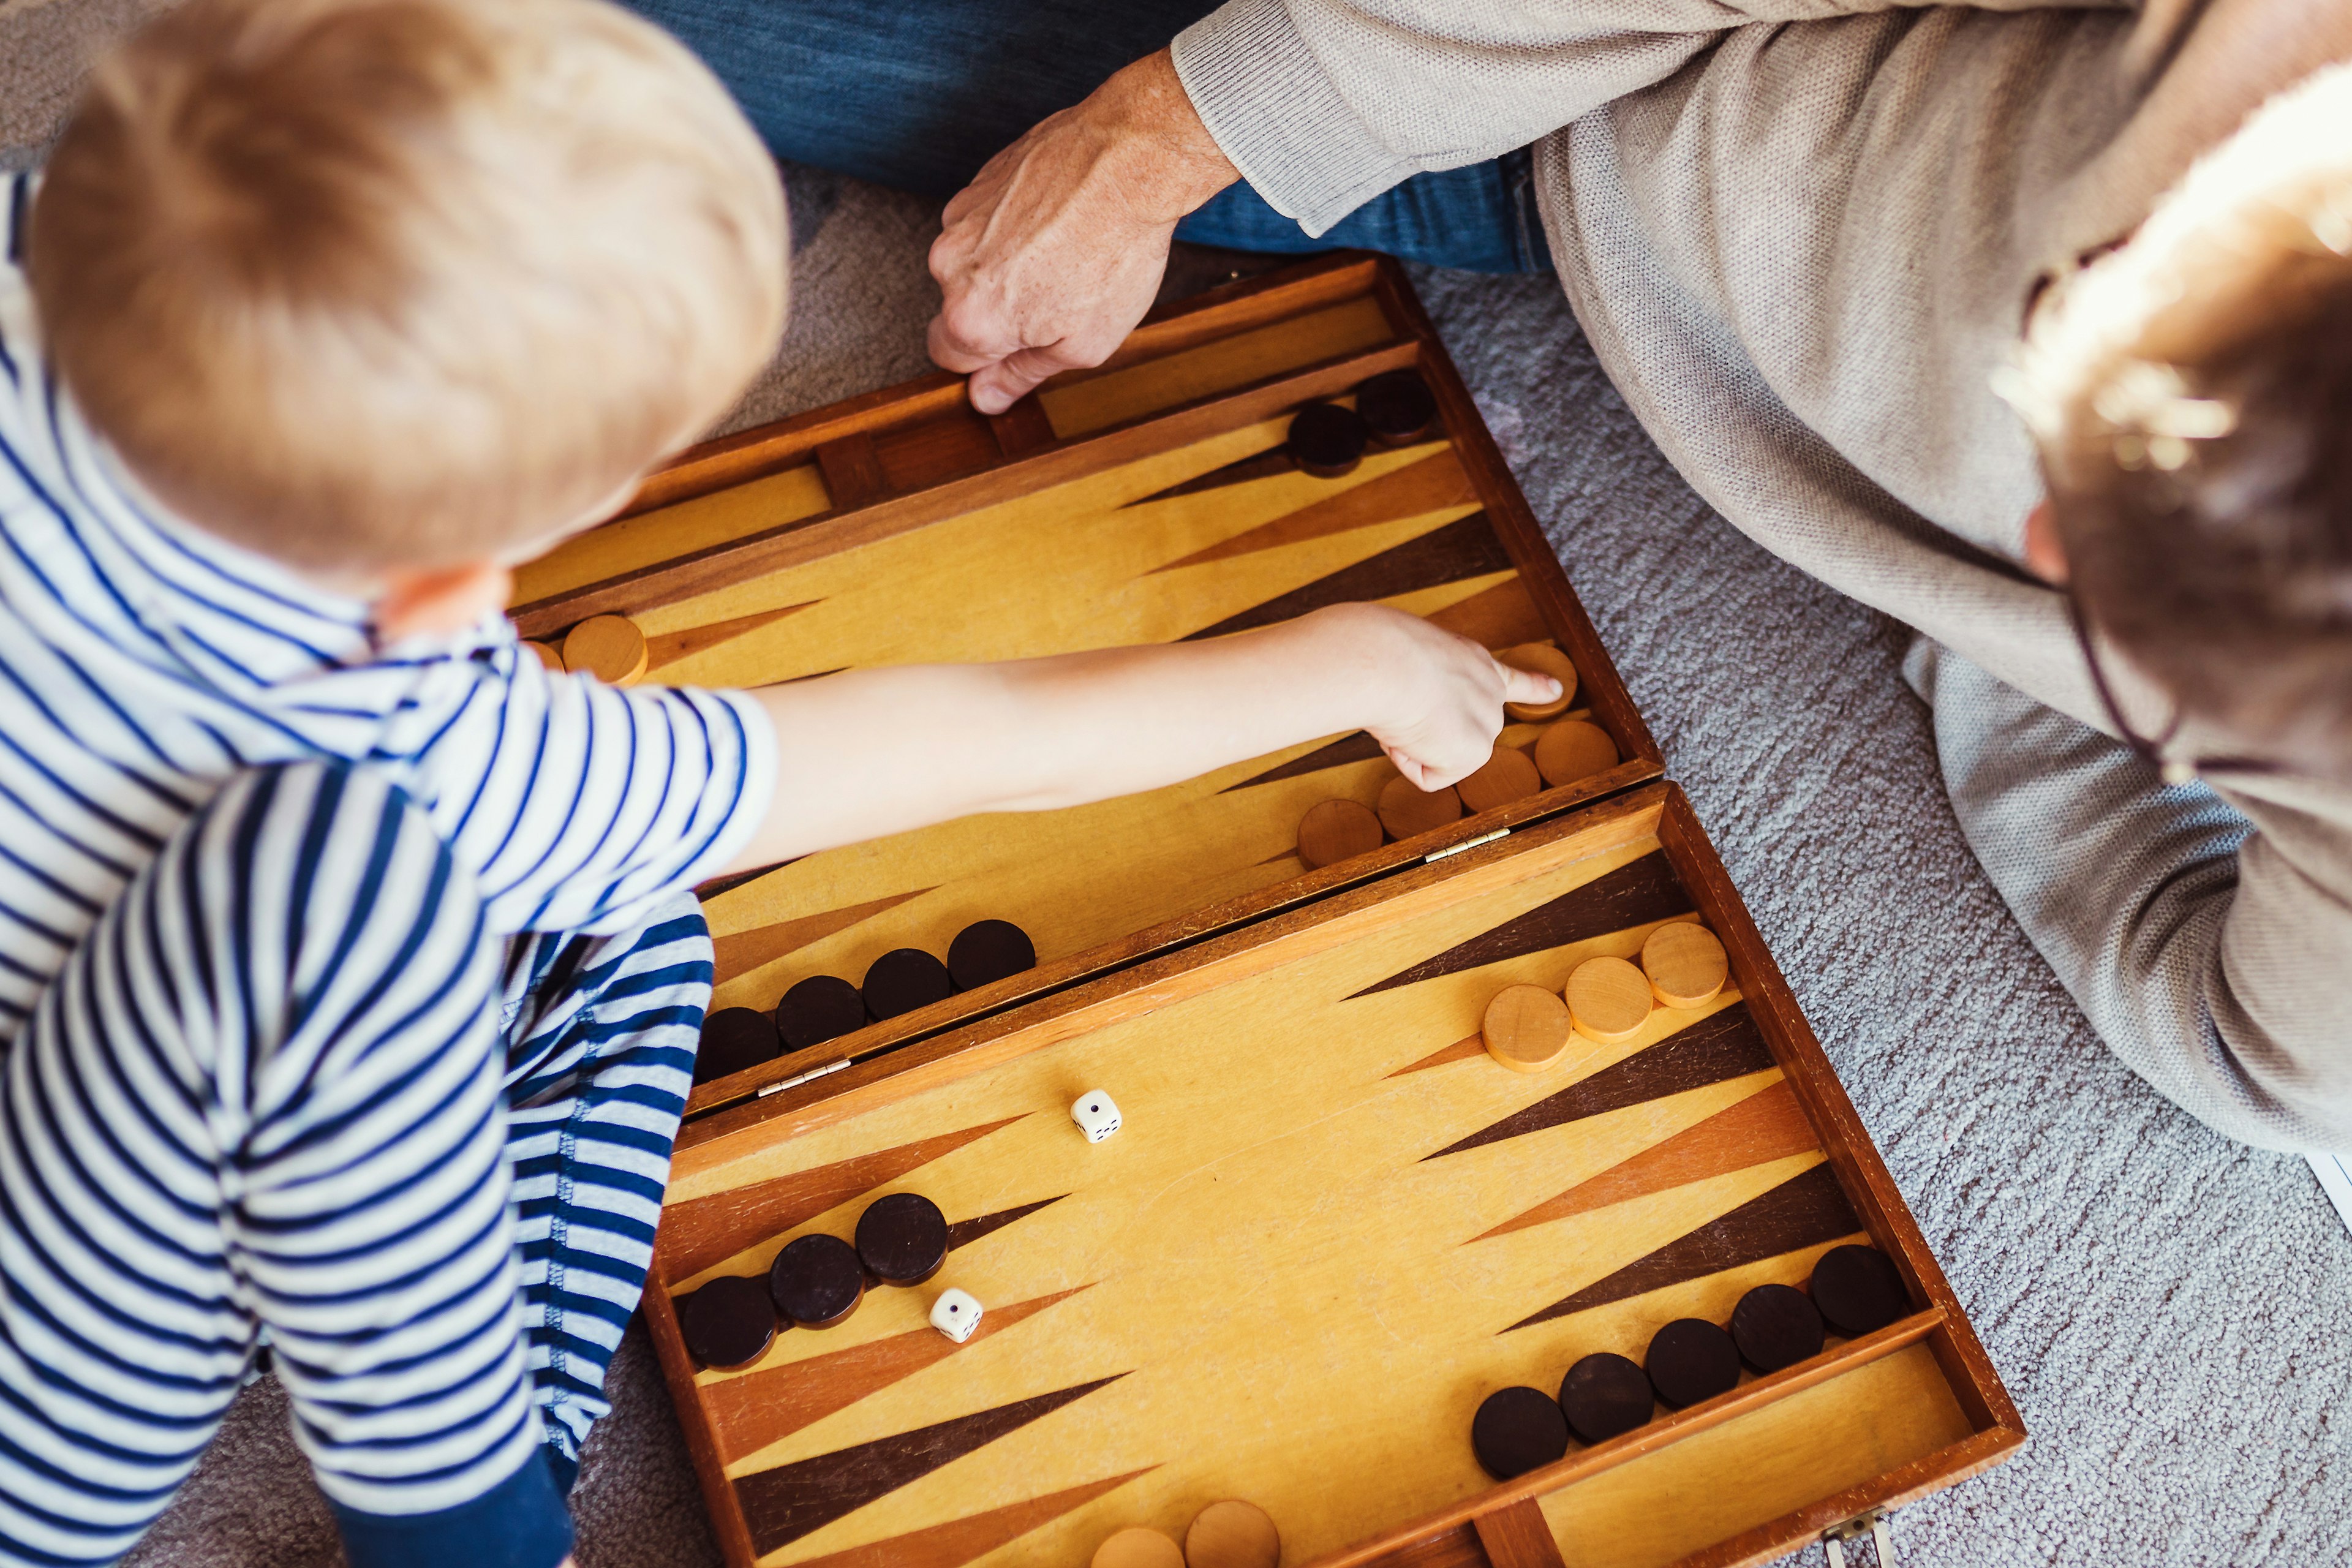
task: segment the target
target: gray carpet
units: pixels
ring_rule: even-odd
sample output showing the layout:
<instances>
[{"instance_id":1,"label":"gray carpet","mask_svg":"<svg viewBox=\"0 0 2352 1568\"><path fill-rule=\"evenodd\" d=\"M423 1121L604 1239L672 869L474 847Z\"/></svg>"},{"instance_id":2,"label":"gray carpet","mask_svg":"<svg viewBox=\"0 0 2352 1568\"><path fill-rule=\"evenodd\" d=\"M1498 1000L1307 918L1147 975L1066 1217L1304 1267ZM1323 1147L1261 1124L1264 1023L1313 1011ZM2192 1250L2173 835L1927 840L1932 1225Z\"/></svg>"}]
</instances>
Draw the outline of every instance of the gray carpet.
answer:
<instances>
[{"instance_id":1,"label":"gray carpet","mask_svg":"<svg viewBox=\"0 0 2352 1568\"><path fill-rule=\"evenodd\" d=\"M1941 794L1925 712L1898 680L1899 628L1801 576L1748 542L1692 495L1649 443L1601 374L1552 284L1421 272L1417 282L1577 586L2024 1414L2032 1440L2009 1466L1903 1510L1895 1532L1903 1563L1952 1568L2015 1562L2318 1567L2352 1561L2352 1244L2301 1161L2229 1145L2170 1107L2110 1058L2029 946L1969 854ZM800 251L794 319L780 359L730 424L749 424L923 374L921 328L935 298L922 265L934 216L923 204L843 181L795 179ZM267 1381L243 1397L187 1490L131 1560L145 1568L303 1568L339 1561L326 1512L288 1437L283 1395ZM592 1439L575 1501L583 1568L694 1568L718 1561L644 1334L633 1330L610 1379L616 1411ZM0 163L26 163L68 100L77 51L141 9L143 0L5 0L0 25Z\"/></svg>"}]
</instances>

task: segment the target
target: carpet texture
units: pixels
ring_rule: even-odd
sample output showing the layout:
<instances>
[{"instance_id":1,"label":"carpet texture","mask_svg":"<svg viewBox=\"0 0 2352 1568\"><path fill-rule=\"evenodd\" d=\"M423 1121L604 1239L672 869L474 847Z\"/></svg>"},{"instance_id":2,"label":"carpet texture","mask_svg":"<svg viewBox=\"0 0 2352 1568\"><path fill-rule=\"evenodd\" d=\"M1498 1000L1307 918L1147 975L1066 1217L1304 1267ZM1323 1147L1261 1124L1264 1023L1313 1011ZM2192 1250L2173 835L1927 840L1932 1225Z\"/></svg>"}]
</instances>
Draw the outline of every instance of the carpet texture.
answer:
<instances>
[{"instance_id":1,"label":"carpet texture","mask_svg":"<svg viewBox=\"0 0 2352 1568\"><path fill-rule=\"evenodd\" d=\"M2352 1560L2352 1244L2302 1161L2230 1145L2163 1101L2109 1057L2011 920L1962 841L1938 784L1926 712L1898 679L1902 630L1765 555L1697 500L1648 441L1594 363L1553 284L1421 271L1415 280L1584 601L2022 1411L2032 1438L2010 1465L1900 1511L1895 1539L1906 1565L1958 1568L2008 1562L2318 1568ZM921 330L936 298L922 264L935 210L893 193L795 171L796 302L786 344L727 427L740 427L925 373ZM144 1568L310 1568L340 1561L328 1516L290 1440L283 1394L268 1379L246 1394L181 1499L130 1561ZM633 1329L612 1372L614 1413L592 1437L575 1499L582 1568L698 1568L719 1562L644 1331ZM0 163L28 163L68 102L83 51L148 8L145 0L11 0L0 5Z\"/></svg>"}]
</instances>

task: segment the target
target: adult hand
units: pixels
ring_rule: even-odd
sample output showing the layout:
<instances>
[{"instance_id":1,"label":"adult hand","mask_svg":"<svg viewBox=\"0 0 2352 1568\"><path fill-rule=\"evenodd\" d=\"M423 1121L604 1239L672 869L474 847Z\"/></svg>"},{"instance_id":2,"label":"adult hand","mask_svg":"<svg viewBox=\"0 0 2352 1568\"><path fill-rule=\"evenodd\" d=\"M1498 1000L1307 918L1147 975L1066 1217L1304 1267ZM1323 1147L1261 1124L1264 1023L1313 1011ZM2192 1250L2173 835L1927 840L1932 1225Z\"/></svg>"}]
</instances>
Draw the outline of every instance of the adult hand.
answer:
<instances>
[{"instance_id":1,"label":"adult hand","mask_svg":"<svg viewBox=\"0 0 2352 1568\"><path fill-rule=\"evenodd\" d=\"M1047 118L991 160L945 209L943 232L929 252L929 266L945 299L929 331L929 352L943 368L970 374L970 401L982 414L997 414L1055 372L1101 363L1153 302L1176 223L1239 176L1199 120L1164 48L1118 71L1079 105Z\"/></svg>"}]
</instances>

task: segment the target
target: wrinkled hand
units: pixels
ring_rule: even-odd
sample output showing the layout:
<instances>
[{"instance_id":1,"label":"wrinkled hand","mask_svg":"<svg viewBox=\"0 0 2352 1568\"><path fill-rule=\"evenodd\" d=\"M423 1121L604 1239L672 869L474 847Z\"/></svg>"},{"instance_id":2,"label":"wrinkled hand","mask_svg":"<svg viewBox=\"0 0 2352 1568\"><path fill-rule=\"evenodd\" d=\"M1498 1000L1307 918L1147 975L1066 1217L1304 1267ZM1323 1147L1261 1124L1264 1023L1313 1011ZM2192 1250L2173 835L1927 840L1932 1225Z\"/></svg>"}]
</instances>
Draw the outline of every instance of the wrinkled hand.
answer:
<instances>
[{"instance_id":1,"label":"wrinkled hand","mask_svg":"<svg viewBox=\"0 0 2352 1568\"><path fill-rule=\"evenodd\" d=\"M1505 702L1540 705L1559 698L1560 688L1555 678L1503 665L1480 645L1404 612L1360 604L1338 610L1354 622L1351 631L1378 645L1365 651L1379 666L1370 688L1377 693L1378 713L1365 727L1406 779L1426 792L1454 784L1487 763L1505 721Z\"/></svg>"},{"instance_id":2,"label":"wrinkled hand","mask_svg":"<svg viewBox=\"0 0 2352 1568\"><path fill-rule=\"evenodd\" d=\"M982 414L997 414L1055 373L1100 363L1149 310L1160 281L1175 223L1238 176L1202 126L1164 49L1119 71L1080 105L1049 117L992 159L945 209L943 232L929 252L929 268L945 298L929 330L929 352L941 367L970 375L970 401Z\"/></svg>"}]
</instances>

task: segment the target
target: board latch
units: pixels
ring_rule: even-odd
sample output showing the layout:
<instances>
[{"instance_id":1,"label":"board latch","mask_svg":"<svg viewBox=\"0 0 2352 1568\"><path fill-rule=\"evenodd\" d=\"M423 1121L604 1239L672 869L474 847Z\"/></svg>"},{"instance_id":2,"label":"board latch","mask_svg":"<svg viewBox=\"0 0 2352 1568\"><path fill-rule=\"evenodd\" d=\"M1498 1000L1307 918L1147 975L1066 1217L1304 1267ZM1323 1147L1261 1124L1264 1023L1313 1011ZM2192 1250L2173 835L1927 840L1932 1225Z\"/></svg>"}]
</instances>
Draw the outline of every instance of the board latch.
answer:
<instances>
[{"instance_id":1,"label":"board latch","mask_svg":"<svg viewBox=\"0 0 2352 1568\"><path fill-rule=\"evenodd\" d=\"M1896 1568L1896 1561L1893 1552L1888 1511L1874 1510L1825 1531L1823 1538L1829 1568L1848 1568L1845 1542L1858 1541L1866 1534L1873 1542L1878 1568Z\"/></svg>"}]
</instances>

